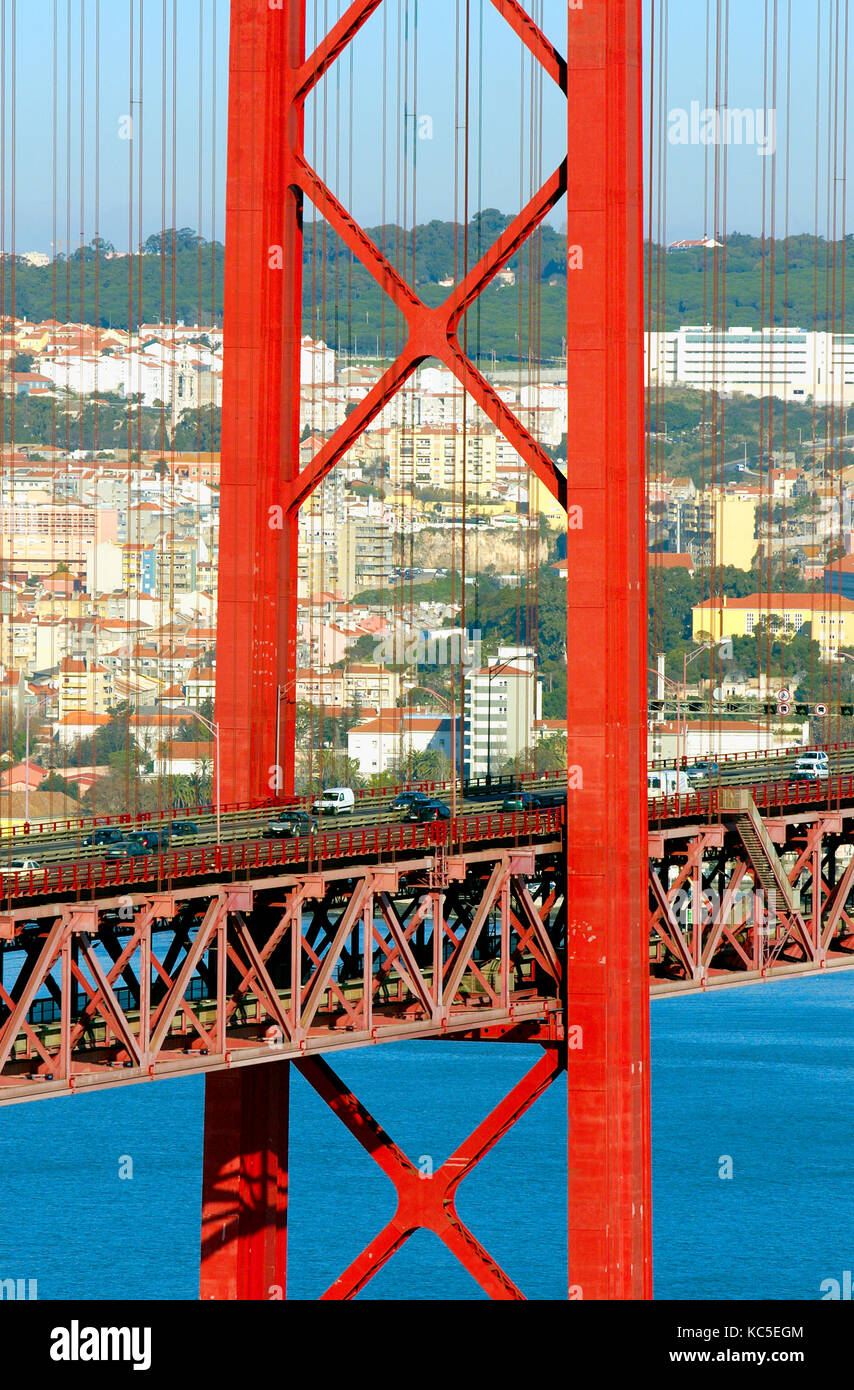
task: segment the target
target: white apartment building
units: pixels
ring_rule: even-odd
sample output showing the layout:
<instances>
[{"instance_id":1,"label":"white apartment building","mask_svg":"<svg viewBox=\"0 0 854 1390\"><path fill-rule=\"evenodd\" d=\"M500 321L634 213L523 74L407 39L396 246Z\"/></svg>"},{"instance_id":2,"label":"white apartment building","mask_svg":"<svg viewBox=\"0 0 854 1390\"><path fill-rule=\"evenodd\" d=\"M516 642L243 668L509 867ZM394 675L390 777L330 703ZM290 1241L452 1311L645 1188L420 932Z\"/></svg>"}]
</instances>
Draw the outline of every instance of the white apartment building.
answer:
<instances>
[{"instance_id":1,"label":"white apartment building","mask_svg":"<svg viewBox=\"0 0 854 1390\"><path fill-rule=\"evenodd\" d=\"M495 660L469 673L466 680L464 743L464 775L468 778L482 778L489 774L497 777L507 761L520 755L535 743L535 724L542 719L542 686L536 675L536 655L531 648L512 646L500 646Z\"/></svg>"},{"instance_id":2,"label":"white apartment building","mask_svg":"<svg viewBox=\"0 0 854 1390\"><path fill-rule=\"evenodd\" d=\"M678 385L727 393L739 393L798 401L814 398L817 403L854 403L854 335L806 331L800 328L778 327L759 329L733 327L723 330L710 327L683 326L672 332L652 332L645 335L646 375L651 385Z\"/></svg>"}]
</instances>

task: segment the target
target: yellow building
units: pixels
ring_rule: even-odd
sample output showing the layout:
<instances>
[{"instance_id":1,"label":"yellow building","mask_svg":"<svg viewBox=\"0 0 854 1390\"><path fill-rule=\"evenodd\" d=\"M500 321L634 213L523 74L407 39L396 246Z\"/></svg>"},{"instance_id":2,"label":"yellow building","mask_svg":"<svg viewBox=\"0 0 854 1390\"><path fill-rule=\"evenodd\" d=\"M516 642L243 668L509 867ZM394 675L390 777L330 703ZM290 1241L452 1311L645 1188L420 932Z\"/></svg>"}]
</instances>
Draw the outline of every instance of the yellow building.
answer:
<instances>
[{"instance_id":1,"label":"yellow building","mask_svg":"<svg viewBox=\"0 0 854 1390\"><path fill-rule=\"evenodd\" d=\"M59 718L85 710L101 715L106 713L115 702L113 673L100 665L91 663L84 658L64 657L60 663L57 679L59 694Z\"/></svg>"},{"instance_id":2,"label":"yellow building","mask_svg":"<svg viewBox=\"0 0 854 1390\"><path fill-rule=\"evenodd\" d=\"M468 429L464 432L455 426L423 426L411 429L393 429L389 431L388 451L390 484L394 488L427 488L445 491L458 491L462 488L464 459L467 496L490 495L494 491L497 461L505 441L493 431Z\"/></svg>"},{"instance_id":3,"label":"yellow building","mask_svg":"<svg viewBox=\"0 0 854 1390\"><path fill-rule=\"evenodd\" d=\"M854 646L854 601L835 594L820 593L810 594L754 593L743 597L715 596L705 600L692 609L694 639L709 637L717 641L727 637L751 636L761 622L770 627L784 640L793 637L807 624L811 624L811 637L820 644L822 657L832 656L840 647Z\"/></svg>"},{"instance_id":4,"label":"yellow building","mask_svg":"<svg viewBox=\"0 0 854 1390\"><path fill-rule=\"evenodd\" d=\"M724 490L712 488L683 499L671 497L666 507L667 525L674 531L678 542L677 549L690 552L707 564L730 565L746 571L751 568L757 550L756 525L758 495L744 490Z\"/></svg>"},{"instance_id":5,"label":"yellow building","mask_svg":"<svg viewBox=\"0 0 854 1390\"><path fill-rule=\"evenodd\" d=\"M757 499L753 497L737 496L718 490L711 490L707 496L712 515L713 563L718 566L729 565L745 570L750 570L757 549L756 530Z\"/></svg>"},{"instance_id":6,"label":"yellow building","mask_svg":"<svg viewBox=\"0 0 854 1390\"><path fill-rule=\"evenodd\" d=\"M542 481L532 473L528 482L529 496L529 514L538 514L545 518L551 525L561 529L566 528L567 516L566 511Z\"/></svg>"}]
</instances>

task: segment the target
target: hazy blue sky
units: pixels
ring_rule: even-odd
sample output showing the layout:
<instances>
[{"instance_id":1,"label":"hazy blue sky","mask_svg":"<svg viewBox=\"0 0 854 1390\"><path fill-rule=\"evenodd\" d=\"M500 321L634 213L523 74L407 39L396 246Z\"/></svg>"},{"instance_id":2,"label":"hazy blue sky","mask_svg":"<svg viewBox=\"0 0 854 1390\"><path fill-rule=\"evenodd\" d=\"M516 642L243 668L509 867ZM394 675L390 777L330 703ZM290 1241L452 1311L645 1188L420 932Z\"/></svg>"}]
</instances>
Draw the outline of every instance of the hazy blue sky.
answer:
<instances>
[{"instance_id":1,"label":"hazy blue sky","mask_svg":"<svg viewBox=\"0 0 854 1390\"><path fill-rule=\"evenodd\" d=\"M12 12L16 9L14 243L17 251L75 245L99 231L123 250L162 225L190 225L222 237L229 0L164 0L156 0L0 0L5 103L2 242L12 246ZM339 63L308 112L308 135L318 166L360 219L369 223L462 215L465 74L456 72L455 26L466 21L466 0L385 0L348 57ZM776 156L762 158L753 146L728 146L725 229L758 232L770 228L771 196L776 189L776 230L784 232L787 176L790 230L813 230L817 182L822 232L827 223L829 33L843 5L831 0L767 0L778 17ZM469 78L469 212L488 205L512 212L560 157L565 106L548 79L536 84L518 41L487 0L468 0L472 42ZM716 13L716 0L669 0L666 113L715 100L707 79L707 13ZM666 142L667 194L663 230L668 240L714 230L711 189L715 150ZM771 102L763 59L765 0L729 0L728 106L763 111ZM567 22L566 0L528 0L529 8L561 47ZM344 0L310 0L311 23L323 28L337 17ZM541 168L529 168L531 114L542 132ZM387 170L395 169L404 137L408 152L405 181L383 174L381 152L385 141ZM348 113L353 100L354 134L336 146L337 113ZM399 65L398 25L409 28L409 71ZM835 143L837 180L844 174L841 108ZM100 18L100 62L95 62L96 19ZM135 140L121 138L133 114ZM665 6L658 0L655 21L660 25ZM131 83L130 32L135 34ZM816 176L816 135L822 172ZM785 120L789 80L791 119ZM839 63L843 78L851 59Z\"/></svg>"}]
</instances>

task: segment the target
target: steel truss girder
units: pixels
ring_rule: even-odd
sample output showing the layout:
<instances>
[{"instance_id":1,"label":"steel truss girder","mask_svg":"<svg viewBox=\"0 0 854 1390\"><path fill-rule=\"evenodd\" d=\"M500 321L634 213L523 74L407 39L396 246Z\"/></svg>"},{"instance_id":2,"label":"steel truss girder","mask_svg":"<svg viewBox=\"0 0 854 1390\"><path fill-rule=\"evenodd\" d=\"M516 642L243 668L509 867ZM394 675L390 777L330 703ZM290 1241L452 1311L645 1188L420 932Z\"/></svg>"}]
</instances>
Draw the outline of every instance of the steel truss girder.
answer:
<instances>
[{"instance_id":1,"label":"steel truss girder","mask_svg":"<svg viewBox=\"0 0 854 1390\"><path fill-rule=\"evenodd\" d=\"M460 861L466 876L446 891L433 885L433 859L320 873L309 878L195 889L121 903L132 919L116 922L115 901L56 911L35 923L20 920L10 945L26 952L18 977L0 987L0 1103L68 1091L266 1062L342 1047L522 1022L546 1022L554 1038L562 1037L562 973L554 936L563 896L550 865L562 862L558 845L519 852L497 848ZM535 891L546 900L535 902L528 878L540 874L546 887Z\"/></svg>"},{"instance_id":2,"label":"steel truss girder","mask_svg":"<svg viewBox=\"0 0 854 1390\"><path fill-rule=\"evenodd\" d=\"M748 973L761 979L794 967L817 970L852 960L854 936L854 836L839 813L813 811L801 816L765 822L765 833L777 846L766 870L755 862L762 846L749 848L733 823L713 827L686 827L683 833L651 837L649 879L651 941L660 941L659 968L668 966L664 978L681 979L703 988L713 978ZM761 878L784 873L790 901L802 903L809 894L811 911L791 910L789 903L762 889ZM740 885L749 876L757 887L750 916L733 915ZM851 851L847 864L838 872L837 853L840 847ZM693 910L686 926L684 909L686 893ZM654 966L653 981L662 981ZM668 883L672 865L678 870Z\"/></svg>"}]
</instances>

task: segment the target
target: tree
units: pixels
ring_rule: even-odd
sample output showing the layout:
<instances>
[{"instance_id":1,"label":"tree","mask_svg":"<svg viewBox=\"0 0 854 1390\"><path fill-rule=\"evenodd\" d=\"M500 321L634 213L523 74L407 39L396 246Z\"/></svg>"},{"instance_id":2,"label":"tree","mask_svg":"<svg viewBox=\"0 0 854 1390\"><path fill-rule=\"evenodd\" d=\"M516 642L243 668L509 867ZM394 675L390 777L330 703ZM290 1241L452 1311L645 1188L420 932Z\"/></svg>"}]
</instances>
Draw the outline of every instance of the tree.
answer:
<instances>
[{"instance_id":1,"label":"tree","mask_svg":"<svg viewBox=\"0 0 854 1390\"><path fill-rule=\"evenodd\" d=\"M399 774L390 768L378 773L371 774L366 780L365 785L368 789L380 789L395 786L399 784Z\"/></svg>"},{"instance_id":2,"label":"tree","mask_svg":"<svg viewBox=\"0 0 854 1390\"><path fill-rule=\"evenodd\" d=\"M165 785L172 806L176 808L185 808L197 805L196 792L192 779L187 774L179 774L170 777Z\"/></svg>"},{"instance_id":3,"label":"tree","mask_svg":"<svg viewBox=\"0 0 854 1390\"><path fill-rule=\"evenodd\" d=\"M565 770L568 762L567 739L564 734L556 734L538 742L532 747L528 747L514 758L507 760L500 770L503 775L519 776L524 773L534 772L538 773Z\"/></svg>"},{"instance_id":4,"label":"tree","mask_svg":"<svg viewBox=\"0 0 854 1390\"><path fill-rule=\"evenodd\" d=\"M109 815L136 814L146 811L158 811L162 805L162 793L158 784L132 779L129 783L125 776L111 772L92 786L80 801L81 810L84 815Z\"/></svg>"},{"instance_id":5,"label":"tree","mask_svg":"<svg viewBox=\"0 0 854 1390\"><path fill-rule=\"evenodd\" d=\"M79 800L80 789L76 782L67 780L54 770L38 786L38 791L58 791L75 800Z\"/></svg>"},{"instance_id":6,"label":"tree","mask_svg":"<svg viewBox=\"0 0 854 1390\"><path fill-rule=\"evenodd\" d=\"M165 256L170 257L175 253L187 250L195 250L203 240L192 228L185 227L180 229L170 228L148 237L143 245L143 253L148 256Z\"/></svg>"},{"instance_id":7,"label":"tree","mask_svg":"<svg viewBox=\"0 0 854 1390\"><path fill-rule=\"evenodd\" d=\"M359 764L348 756L334 749L322 748L315 762L314 774L310 780L309 790L316 792L324 787L337 786L357 787L361 785Z\"/></svg>"},{"instance_id":8,"label":"tree","mask_svg":"<svg viewBox=\"0 0 854 1390\"><path fill-rule=\"evenodd\" d=\"M108 762L112 772L118 776L134 780L138 779L143 772L151 771L153 764L151 756L143 749L134 743L128 748L115 750L108 755Z\"/></svg>"},{"instance_id":9,"label":"tree","mask_svg":"<svg viewBox=\"0 0 854 1390\"><path fill-rule=\"evenodd\" d=\"M450 759L442 750L413 751L398 764L396 774L401 781L434 781L441 782L449 780L452 768Z\"/></svg>"},{"instance_id":10,"label":"tree","mask_svg":"<svg viewBox=\"0 0 854 1390\"><path fill-rule=\"evenodd\" d=\"M347 661L358 663L369 662L375 659L377 644L377 637L369 633L365 633L356 640L347 650Z\"/></svg>"},{"instance_id":11,"label":"tree","mask_svg":"<svg viewBox=\"0 0 854 1390\"><path fill-rule=\"evenodd\" d=\"M192 719L181 719L177 729L172 736L175 742L207 742L210 737L209 732L198 720Z\"/></svg>"},{"instance_id":12,"label":"tree","mask_svg":"<svg viewBox=\"0 0 854 1390\"><path fill-rule=\"evenodd\" d=\"M220 449L221 431L221 408L215 405L209 404L193 409L183 410L172 434L172 447L177 451L194 452L216 452Z\"/></svg>"},{"instance_id":13,"label":"tree","mask_svg":"<svg viewBox=\"0 0 854 1390\"><path fill-rule=\"evenodd\" d=\"M109 763L113 753L125 754L126 766L138 764L134 754L142 754L142 750L131 735L129 722L131 711L128 702L122 702L112 709L108 723L97 729L93 735L77 741L68 750L68 763L77 766L94 766Z\"/></svg>"}]
</instances>

